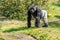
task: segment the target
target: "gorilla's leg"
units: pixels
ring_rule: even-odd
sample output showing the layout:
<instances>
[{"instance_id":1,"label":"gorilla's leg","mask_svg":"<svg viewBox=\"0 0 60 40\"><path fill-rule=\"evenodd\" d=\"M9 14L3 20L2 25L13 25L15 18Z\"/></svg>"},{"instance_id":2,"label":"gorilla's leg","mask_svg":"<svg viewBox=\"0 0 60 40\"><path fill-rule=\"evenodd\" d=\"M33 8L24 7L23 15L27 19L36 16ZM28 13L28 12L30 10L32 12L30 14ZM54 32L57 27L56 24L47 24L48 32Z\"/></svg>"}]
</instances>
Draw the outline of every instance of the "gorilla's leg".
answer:
<instances>
[{"instance_id":1,"label":"gorilla's leg","mask_svg":"<svg viewBox=\"0 0 60 40\"><path fill-rule=\"evenodd\" d=\"M48 25L47 18L43 18L44 26L42 27L48 27Z\"/></svg>"},{"instance_id":2,"label":"gorilla's leg","mask_svg":"<svg viewBox=\"0 0 60 40\"><path fill-rule=\"evenodd\" d=\"M38 27L40 26L40 14L37 14L36 18L35 19L35 26Z\"/></svg>"},{"instance_id":3,"label":"gorilla's leg","mask_svg":"<svg viewBox=\"0 0 60 40\"><path fill-rule=\"evenodd\" d=\"M48 27L48 23L47 16L47 12L46 12L42 14L44 16L42 18L44 25L43 27Z\"/></svg>"},{"instance_id":4,"label":"gorilla's leg","mask_svg":"<svg viewBox=\"0 0 60 40\"><path fill-rule=\"evenodd\" d=\"M28 28L31 27L31 13L30 15L28 12L27 23Z\"/></svg>"}]
</instances>

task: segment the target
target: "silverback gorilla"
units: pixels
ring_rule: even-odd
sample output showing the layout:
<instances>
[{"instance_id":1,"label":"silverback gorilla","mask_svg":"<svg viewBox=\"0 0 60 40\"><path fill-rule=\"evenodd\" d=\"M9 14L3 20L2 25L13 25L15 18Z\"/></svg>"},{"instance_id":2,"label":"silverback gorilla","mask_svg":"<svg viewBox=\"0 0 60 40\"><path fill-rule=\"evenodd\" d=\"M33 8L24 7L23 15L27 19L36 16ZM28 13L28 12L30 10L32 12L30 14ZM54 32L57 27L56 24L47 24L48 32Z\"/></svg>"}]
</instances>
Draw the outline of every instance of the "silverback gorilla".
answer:
<instances>
[{"instance_id":1,"label":"silverback gorilla","mask_svg":"<svg viewBox=\"0 0 60 40\"><path fill-rule=\"evenodd\" d=\"M29 9L28 8L28 13L27 22L28 28L31 27L31 17L33 16L35 19L35 25L36 27L40 27L40 20L41 18L44 24L43 28L44 27L48 27L47 16L47 11L43 10L42 10L35 5L33 3Z\"/></svg>"}]
</instances>

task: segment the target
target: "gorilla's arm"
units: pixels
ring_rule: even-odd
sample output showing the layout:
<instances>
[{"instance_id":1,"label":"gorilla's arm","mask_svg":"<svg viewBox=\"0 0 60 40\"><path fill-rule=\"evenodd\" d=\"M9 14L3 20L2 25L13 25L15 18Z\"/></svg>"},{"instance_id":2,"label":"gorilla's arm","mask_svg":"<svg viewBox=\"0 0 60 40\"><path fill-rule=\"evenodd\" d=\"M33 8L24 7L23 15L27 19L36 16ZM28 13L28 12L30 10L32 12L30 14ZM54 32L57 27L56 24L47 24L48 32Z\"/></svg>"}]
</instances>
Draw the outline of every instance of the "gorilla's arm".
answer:
<instances>
[{"instance_id":1,"label":"gorilla's arm","mask_svg":"<svg viewBox=\"0 0 60 40\"><path fill-rule=\"evenodd\" d=\"M31 27L31 15L29 11L28 12L27 22L27 26L30 27Z\"/></svg>"},{"instance_id":2,"label":"gorilla's arm","mask_svg":"<svg viewBox=\"0 0 60 40\"><path fill-rule=\"evenodd\" d=\"M36 11L37 9L36 13L35 24L36 27L39 27L40 25L40 11L37 7Z\"/></svg>"}]
</instances>

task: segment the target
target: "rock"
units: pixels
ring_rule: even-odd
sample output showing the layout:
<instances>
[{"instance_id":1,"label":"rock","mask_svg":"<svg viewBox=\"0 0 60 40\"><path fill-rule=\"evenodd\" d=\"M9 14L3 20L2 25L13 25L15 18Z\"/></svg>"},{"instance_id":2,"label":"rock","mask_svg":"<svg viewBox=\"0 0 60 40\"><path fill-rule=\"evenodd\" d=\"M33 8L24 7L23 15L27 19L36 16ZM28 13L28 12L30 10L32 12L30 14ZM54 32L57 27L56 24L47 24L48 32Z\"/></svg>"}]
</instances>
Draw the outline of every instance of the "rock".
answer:
<instances>
[{"instance_id":1,"label":"rock","mask_svg":"<svg viewBox=\"0 0 60 40\"><path fill-rule=\"evenodd\" d=\"M5 34L4 37L5 40L36 40L36 39L29 35L23 34Z\"/></svg>"}]
</instances>

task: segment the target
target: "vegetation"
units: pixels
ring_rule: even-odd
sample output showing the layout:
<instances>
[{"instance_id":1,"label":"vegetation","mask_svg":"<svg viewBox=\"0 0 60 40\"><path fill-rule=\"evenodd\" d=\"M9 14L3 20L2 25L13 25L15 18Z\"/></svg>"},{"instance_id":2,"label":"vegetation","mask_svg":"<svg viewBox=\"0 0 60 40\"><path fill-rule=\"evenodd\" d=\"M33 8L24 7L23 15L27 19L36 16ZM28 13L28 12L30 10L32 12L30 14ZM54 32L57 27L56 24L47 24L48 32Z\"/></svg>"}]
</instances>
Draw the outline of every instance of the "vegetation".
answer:
<instances>
[{"instance_id":1,"label":"vegetation","mask_svg":"<svg viewBox=\"0 0 60 40\"><path fill-rule=\"evenodd\" d=\"M47 10L50 17L52 17L52 13L54 17L55 14L56 16L57 11L56 13L57 7L57 6L52 5L57 3L55 2L59 2L56 0L51 1L53 0L0 0L0 15L3 16L8 17L6 18L13 19L22 20L26 20L27 16L27 11L29 6L33 3L34 3L39 7L42 9L43 9ZM59 7L58 5L58 9L60 9ZM27 6L26 7L26 5L27 5ZM24 16L24 17L23 18L23 16Z\"/></svg>"}]
</instances>

